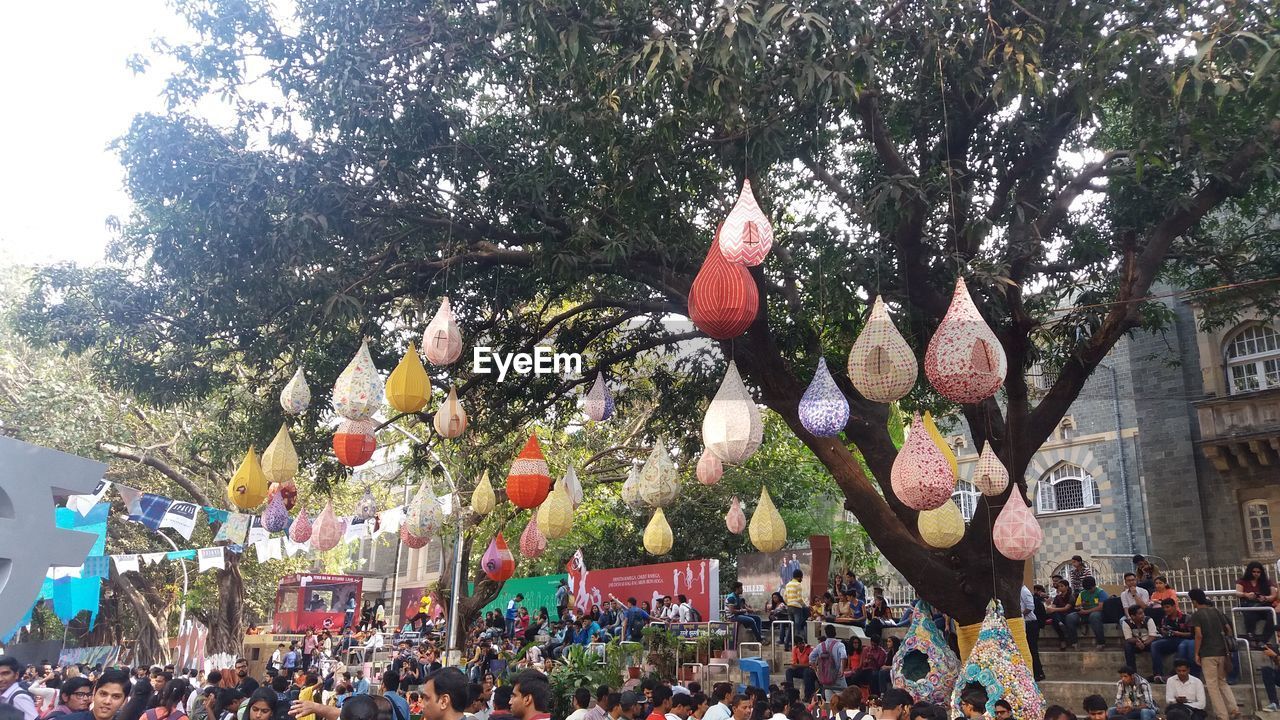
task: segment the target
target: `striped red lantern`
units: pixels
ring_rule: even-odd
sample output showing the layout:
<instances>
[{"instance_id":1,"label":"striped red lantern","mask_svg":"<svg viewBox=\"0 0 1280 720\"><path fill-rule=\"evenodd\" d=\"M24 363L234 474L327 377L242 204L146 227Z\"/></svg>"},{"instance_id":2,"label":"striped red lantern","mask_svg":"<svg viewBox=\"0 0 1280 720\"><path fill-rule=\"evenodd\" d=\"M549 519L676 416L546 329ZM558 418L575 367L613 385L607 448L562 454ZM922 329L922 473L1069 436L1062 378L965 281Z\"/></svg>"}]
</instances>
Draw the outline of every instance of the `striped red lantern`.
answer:
<instances>
[{"instance_id":1,"label":"striped red lantern","mask_svg":"<svg viewBox=\"0 0 1280 720\"><path fill-rule=\"evenodd\" d=\"M742 335L756 318L759 301L758 291L753 278L745 266L725 260L720 248L720 227L718 229L703 265L693 282L689 296L689 317L698 329L714 339L726 340Z\"/></svg>"},{"instance_id":2,"label":"striped red lantern","mask_svg":"<svg viewBox=\"0 0 1280 720\"><path fill-rule=\"evenodd\" d=\"M508 499L518 507L530 509L538 507L548 496L551 486L551 480L548 467L536 434L531 434L526 444L512 464L508 475L506 488Z\"/></svg>"}]
</instances>

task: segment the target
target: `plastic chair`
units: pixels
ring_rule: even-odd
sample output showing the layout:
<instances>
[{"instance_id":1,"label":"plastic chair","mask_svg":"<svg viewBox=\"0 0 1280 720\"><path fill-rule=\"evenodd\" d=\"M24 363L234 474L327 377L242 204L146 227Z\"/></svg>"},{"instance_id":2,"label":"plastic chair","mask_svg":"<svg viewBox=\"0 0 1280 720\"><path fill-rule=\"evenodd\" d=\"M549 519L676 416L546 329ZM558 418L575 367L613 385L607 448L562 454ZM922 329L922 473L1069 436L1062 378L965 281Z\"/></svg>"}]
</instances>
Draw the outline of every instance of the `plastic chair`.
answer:
<instances>
[{"instance_id":1,"label":"plastic chair","mask_svg":"<svg viewBox=\"0 0 1280 720\"><path fill-rule=\"evenodd\" d=\"M766 689L769 687L770 671L768 662L759 658L739 658L739 666L744 684Z\"/></svg>"}]
</instances>

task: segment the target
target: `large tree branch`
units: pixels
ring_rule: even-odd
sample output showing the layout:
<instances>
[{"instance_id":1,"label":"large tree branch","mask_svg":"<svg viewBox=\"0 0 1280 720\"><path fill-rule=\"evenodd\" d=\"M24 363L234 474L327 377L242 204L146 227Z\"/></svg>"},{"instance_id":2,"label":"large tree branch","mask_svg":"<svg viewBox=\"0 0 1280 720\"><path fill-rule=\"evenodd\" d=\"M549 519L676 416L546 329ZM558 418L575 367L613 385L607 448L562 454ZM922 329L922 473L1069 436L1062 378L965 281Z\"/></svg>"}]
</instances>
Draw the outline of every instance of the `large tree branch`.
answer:
<instances>
[{"instance_id":1,"label":"large tree branch","mask_svg":"<svg viewBox=\"0 0 1280 720\"><path fill-rule=\"evenodd\" d=\"M213 506L208 497L189 476L175 468L164 460L142 449L102 441L97 444L100 450L116 457L127 460L152 468L173 481L190 495L193 500L203 506Z\"/></svg>"}]
</instances>

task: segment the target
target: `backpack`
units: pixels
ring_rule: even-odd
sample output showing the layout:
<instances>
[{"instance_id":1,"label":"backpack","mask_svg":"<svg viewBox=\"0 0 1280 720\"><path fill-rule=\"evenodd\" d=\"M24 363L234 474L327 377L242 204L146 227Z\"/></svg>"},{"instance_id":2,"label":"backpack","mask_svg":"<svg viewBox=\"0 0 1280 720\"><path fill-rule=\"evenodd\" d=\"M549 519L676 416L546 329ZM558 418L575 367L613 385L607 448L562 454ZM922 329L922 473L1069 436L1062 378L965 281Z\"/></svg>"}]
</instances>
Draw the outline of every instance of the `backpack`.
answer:
<instances>
[{"instance_id":1,"label":"backpack","mask_svg":"<svg viewBox=\"0 0 1280 720\"><path fill-rule=\"evenodd\" d=\"M840 642L836 639L829 638L822 641L819 647L819 653L813 668L821 685L825 687L834 686L842 676L841 669L832 651L834 643Z\"/></svg>"},{"instance_id":2,"label":"backpack","mask_svg":"<svg viewBox=\"0 0 1280 720\"><path fill-rule=\"evenodd\" d=\"M699 610L694 605L690 604L691 618L692 622L699 623L703 622L703 617Z\"/></svg>"},{"instance_id":3,"label":"backpack","mask_svg":"<svg viewBox=\"0 0 1280 720\"><path fill-rule=\"evenodd\" d=\"M0 695L0 703L6 704L12 706L16 697L24 695L31 700L33 707L37 708L37 715L38 713L39 704L36 700L35 696L27 690L22 688L19 684L15 683L13 687L18 689L6 696Z\"/></svg>"}]
</instances>

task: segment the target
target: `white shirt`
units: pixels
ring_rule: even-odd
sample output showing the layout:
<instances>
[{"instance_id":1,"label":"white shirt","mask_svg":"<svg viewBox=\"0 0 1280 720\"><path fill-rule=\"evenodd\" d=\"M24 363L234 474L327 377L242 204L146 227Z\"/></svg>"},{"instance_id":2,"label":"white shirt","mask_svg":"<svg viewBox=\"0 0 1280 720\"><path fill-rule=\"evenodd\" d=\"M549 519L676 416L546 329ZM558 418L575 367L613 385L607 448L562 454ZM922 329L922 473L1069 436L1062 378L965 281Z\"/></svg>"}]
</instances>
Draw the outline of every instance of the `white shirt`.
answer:
<instances>
[{"instance_id":1,"label":"white shirt","mask_svg":"<svg viewBox=\"0 0 1280 720\"><path fill-rule=\"evenodd\" d=\"M732 716L732 711L726 703L717 703L709 707L702 720L729 720Z\"/></svg>"},{"instance_id":2,"label":"white shirt","mask_svg":"<svg viewBox=\"0 0 1280 720\"><path fill-rule=\"evenodd\" d=\"M36 708L33 696L25 693L19 694L23 689L16 680L0 697L9 705L22 712L25 720L36 720L39 714Z\"/></svg>"},{"instance_id":3,"label":"white shirt","mask_svg":"<svg viewBox=\"0 0 1280 720\"><path fill-rule=\"evenodd\" d=\"M678 605L677 608L680 622L684 623L688 623L692 622L692 617L693 617L691 605L686 602Z\"/></svg>"},{"instance_id":4,"label":"white shirt","mask_svg":"<svg viewBox=\"0 0 1280 720\"><path fill-rule=\"evenodd\" d=\"M585 716L589 710L580 708L575 710L567 716L566 720L582 720Z\"/></svg>"},{"instance_id":5,"label":"white shirt","mask_svg":"<svg viewBox=\"0 0 1280 720\"><path fill-rule=\"evenodd\" d=\"M525 656L530 663L537 664L542 662L541 649L535 644L529 646Z\"/></svg>"},{"instance_id":6,"label":"white shirt","mask_svg":"<svg viewBox=\"0 0 1280 720\"><path fill-rule=\"evenodd\" d=\"M1121 592L1120 597L1122 607L1126 614L1131 606L1136 604L1145 609L1150 603L1150 595L1146 589L1140 587L1136 587L1131 591L1127 588Z\"/></svg>"},{"instance_id":7,"label":"white shirt","mask_svg":"<svg viewBox=\"0 0 1280 720\"><path fill-rule=\"evenodd\" d=\"M1024 622L1030 622L1036 620L1034 612L1034 597L1032 592L1027 586L1023 585L1020 592L1020 605L1022 616Z\"/></svg>"},{"instance_id":8,"label":"white shirt","mask_svg":"<svg viewBox=\"0 0 1280 720\"><path fill-rule=\"evenodd\" d=\"M368 649L378 650L384 648L384 635L379 631L375 631L371 636L365 646Z\"/></svg>"},{"instance_id":9,"label":"white shirt","mask_svg":"<svg viewBox=\"0 0 1280 720\"><path fill-rule=\"evenodd\" d=\"M1188 680L1184 683L1175 675L1166 679L1166 702L1171 704L1176 702L1176 698L1180 696L1185 697L1189 706L1203 710L1206 705L1205 688L1201 680L1192 675L1188 675Z\"/></svg>"}]
</instances>

